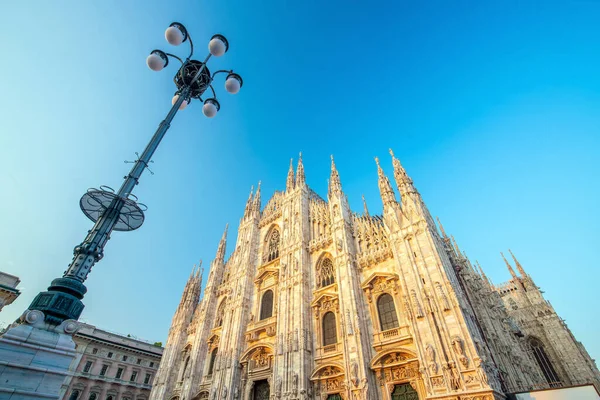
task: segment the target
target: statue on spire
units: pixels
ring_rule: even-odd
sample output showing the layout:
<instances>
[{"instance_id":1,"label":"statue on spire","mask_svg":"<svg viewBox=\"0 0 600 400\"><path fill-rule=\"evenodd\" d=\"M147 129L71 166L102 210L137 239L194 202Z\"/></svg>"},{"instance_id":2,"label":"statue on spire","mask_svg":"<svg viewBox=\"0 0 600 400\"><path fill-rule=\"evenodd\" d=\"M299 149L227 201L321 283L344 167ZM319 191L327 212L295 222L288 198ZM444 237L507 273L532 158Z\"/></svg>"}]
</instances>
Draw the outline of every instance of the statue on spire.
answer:
<instances>
[{"instance_id":1,"label":"statue on spire","mask_svg":"<svg viewBox=\"0 0 600 400\"><path fill-rule=\"evenodd\" d=\"M286 184L286 192L291 192L295 187L295 178L293 168L293 158L290 159L290 164L287 177Z\"/></svg>"},{"instance_id":2,"label":"statue on spire","mask_svg":"<svg viewBox=\"0 0 600 400\"><path fill-rule=\"evenodd\" d=\"M398 187L401 197L411 193L417 193L412 180L408 175L398 159L394 155L392 149L389 149L389 152L392 157L393 164L394 170L394 177Z\"/></svg>"},{"instance_id":3,"label":"statue on spire","mask_svg":"<svg viewBox=\"0 0 600 400\"><path fill-rule=\"evenodd\" d=\"M331 155L331 174L329 182L329 197L333 194L338 194L342 193L341 181L334 160L333 155Z\"/></svg>"},{"instance_id":4,"label":"statue on spire","mask_svg":"<svg viewBox=\"0 0 600 400\"><path fill-rule=\"evenodd\" d=\"M251 210L253 195L254 186L252 184L249 196L246 204L244 213L244 217L247 217L249 214Z\"/></svg>"},{"instance_id":5,"label":"statue on spire","mask_svg":"<svg viewBox=\"0 0 600 400\"><path fill-rule=\"evenodd\" d=\"M439 218L440 217L436 217L436 219L438 223L443 238L447 238L447 236L443 226Z\"/></svg>"},{"instance_id":6,"label":"statue on spire","mask_svg":"<svg viewBox=\"0 0 600 400\"><path fill-rule=\"evenodd\" d=\"M378 170L378 184L380 192L384 206L391 204L397 203L395 195L390 182L380 165L378 157L374 157L376 162Z\"/></svg>"},{"instance_id":7,"label":"statue on spire","mask_svg":"<svg viewBox=\"0 0 600 400\"><path fill-rule=\"evenodd\" d=\"M298 187L302 187L305 183L305 176L302 158L302 152L299 152L299 157L296 174L296 186Z\"/></svg>"},{"instance_id":8,"label":"statue on spire","mask_svg":"<svg viewBox=\"0 0 600 400\"><path fill-rule=\"evenodd\" d=\"M528 276L520 263L510 249L509 248L509 253L510 253L515 263L518 270L522 277L526 277Z\"/></svg>"},{"instance_id":9,"label":"statue on spire","mask_svg":"<svg viewBox=\"0 0 600 400\"><path fill-rule=\"evenodd\" d=\"M228 229L228 223L227 223L222 237L219 244L216 255L215 259L220 262L224 262L226 249L226 245Z\"/></svg>"},{"instance_id":10,"label":"statue on spire","mask_svg":"<svg viewBox=\"0 0 600 400\"><path fill-rule=\"evenodd\" d=\"M257 191L255 195L252 207L252 210L257 213L258 216L260 214L261 206L261 181L258 181Z\"/></svg>"},{"instance_id":11,"label":"statue on spire","mask_svg":"<svg viewBox=\"0 0 600 400\"><path fill-rule=\"evenodd\" d=\"M517 279L517 276L514 270L507 260L502 252L500 253L511 275L513 279Z\"/></svg>"},{"instance_id":12,"label":"statue on spire","mask_svg":"<svg viewBox=\"0 0 600 400\"><path fill-rule=\"evenodd\" d=\"M370 216L367 205L364 195L363 193L362 197L364 209L364 214L366 217L370 217Z\"/></svg>"}]
</instances>

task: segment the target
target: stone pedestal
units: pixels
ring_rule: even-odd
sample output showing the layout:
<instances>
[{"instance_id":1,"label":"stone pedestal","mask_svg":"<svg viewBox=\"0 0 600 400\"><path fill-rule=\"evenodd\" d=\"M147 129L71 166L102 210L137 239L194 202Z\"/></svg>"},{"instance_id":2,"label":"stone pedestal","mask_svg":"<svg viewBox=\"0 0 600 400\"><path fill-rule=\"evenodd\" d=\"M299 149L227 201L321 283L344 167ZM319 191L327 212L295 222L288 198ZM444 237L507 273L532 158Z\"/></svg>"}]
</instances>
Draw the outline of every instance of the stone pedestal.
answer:
<instances>
[{"instance_id":1,"label":"stone pedestal","mask_svg":"<svg viewBox=\"0 0 600 400\"><path fill-rule=\"evenodd\" d=\"M44 313L38 310L28 310L22 316L19 321L11 326L5 333L0 336L0 400L8 400L59 399L61 386L67 375L69 366L76 354L75 349L75 344L72 338L78 327L78 323L73 320L66 320L57 326L46 323Z\"/></svg>"}]
</instances>

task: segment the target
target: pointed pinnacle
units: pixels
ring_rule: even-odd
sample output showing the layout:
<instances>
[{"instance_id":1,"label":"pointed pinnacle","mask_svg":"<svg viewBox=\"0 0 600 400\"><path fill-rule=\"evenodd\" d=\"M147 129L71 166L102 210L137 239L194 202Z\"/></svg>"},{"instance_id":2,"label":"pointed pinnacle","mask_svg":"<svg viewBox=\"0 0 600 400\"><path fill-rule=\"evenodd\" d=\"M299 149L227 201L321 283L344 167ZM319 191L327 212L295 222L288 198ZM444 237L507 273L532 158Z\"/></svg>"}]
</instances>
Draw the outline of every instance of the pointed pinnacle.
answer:
<instances>
[{"instance_id":1,"label":"pointed pinnacle","mask_svg":"<svg viewBox=\"0 0 600 400\"><path fill-rule=\"evenodd\" d=\"M510 249L509 248L509 253L510 253L515 263L520 274L524 277L527 275L524 270L520 263Z\"/></svg>"},{"instance_id":2,"label":"pointed pinnacle","mask_svg":"<svg viewBox=\"0 0 600 400\"><path fill-rule=\"evenodd\" d=\"M446 238L447 238L447 236L442 224L439 218L439 217L436 216L436 219L438 223L439 227L443 237Z\"/></svg>"},{"instance_id":3,"label":"pointed pinnacle","mask_svg":"<svg viewBox=\"0 0 600 400\"><path fill-rule=\"evenodd\" d=\"M362 197L364 209L364 212L365 216L369 217L370 216L369 213L366 201L363 193Z\"/></svg>"},{"instance_id":4,"label":"pointed pinnacle","mask_svg":"<svg viewBox=\"0 0 600 400\"><path fill-rule=\"evenodd\" d=\"M500 253L502 257L505 262L506 265L509 270L510 273L513 278L517 278L517 276L514 270L507 260L502 252Z\"/></svg>"},{"instance_id":5,"label":"pointed pinnacle","mask_svg":"<svg viewBox=\"0 0 600 400\"><path fill-rule=\"evenodd\" d=\"M199 260L198 268L196 270L196 278L201 277L202 263L202 259Z\"/></svg>"}]
</instances>

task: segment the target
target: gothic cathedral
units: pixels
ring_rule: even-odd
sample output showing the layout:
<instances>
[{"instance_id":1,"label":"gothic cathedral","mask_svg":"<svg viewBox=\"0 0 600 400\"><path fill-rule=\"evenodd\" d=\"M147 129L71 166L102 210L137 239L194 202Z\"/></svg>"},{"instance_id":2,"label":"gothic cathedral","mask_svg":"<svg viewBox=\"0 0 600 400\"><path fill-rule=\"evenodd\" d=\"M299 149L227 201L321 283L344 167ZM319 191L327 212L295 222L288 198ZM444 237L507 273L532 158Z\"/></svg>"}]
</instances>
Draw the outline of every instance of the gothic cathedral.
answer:
<instances>
[{"instance_id":1,"label":"gothic cathedral","mask_svg":"<svg viewBox=\"0 0 600 400\"><path fill-rule=\"evenodd\" d=\"M383 204L383 215L370 215L365 204L363 215L351 211L333 159L327 201L307 187L301 157L295 174L291 164L284 192L276 192L262 209L260 187L248 197L234 250L225 261L227 228L220 242L201 300L201 272L196 270L189 279L173 319L164 355L149 400L192 400L207 399L264 400L268 399L375 400L415 400L419 399L486 400L504 399L507 393L593 382L600 389L600 374L593 360L546 300L519 262L514 259L519 275L506 260L513 279L503 285L493 286L479 265L474 266L434 220L399 160L392 155L394 174L400 200L377 160L378 184Z\"/></svg>"}]
</instances>

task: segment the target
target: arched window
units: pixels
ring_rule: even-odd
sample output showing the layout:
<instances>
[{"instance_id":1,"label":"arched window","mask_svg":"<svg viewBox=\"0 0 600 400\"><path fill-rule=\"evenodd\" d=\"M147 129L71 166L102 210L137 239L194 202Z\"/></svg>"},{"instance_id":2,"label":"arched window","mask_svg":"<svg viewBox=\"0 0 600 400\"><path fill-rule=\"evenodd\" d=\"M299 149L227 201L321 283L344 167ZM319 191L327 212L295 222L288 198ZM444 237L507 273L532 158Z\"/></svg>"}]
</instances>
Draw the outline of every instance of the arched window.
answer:
<instances>
[{"instance_id":1,"label":"arched window","mask_svg":"<svg viewBox=\"0 0 600 400\"><path fill-rule=\"evenodd\" d=\"M260 319L261 320L263 320L269 318L273 315L273 292L272 290L268 290L263 294L261 302Z\"/></svg>"},{"instance_id":2,"label":"arched window","mask_svg":"<svg viewBox=\"0 0 600 400\"><path fill-rule=\"evenodd\" d=\"M88 400L96 400L97 398L97 393L91 393L89 396Z\"/></svg>"},{"instance_id":3,"label":"arched window","mask_svg":"<svg viewBox=\"0 0 600 400\"><path fill-rule=\"evenodd\" d=\"M332 260L328 257L324 257L318 262L316 270L316 277L317 287L319 288L331 285L331 284L335 283L335 274Z\"/></svg>"},{"instance_id":4,"label":"arched window","mask_svg":"<svg viewBox=\"0 0 600 400\"><path fill-rule=\"evenodd\" d=\"M393 298L390 294L384 293L378 298L377 302L377 306L379 317L381 329L383 331L396 328L398 327L398 320Z\"/></svg>"},{"instance_id":5,"label":"arched window","mask_svg":"<svg viewBox=\"0 0 600 400\"><path fill-rule=\"evenodd\" d=\"M226 300L224 299L220 304L217 310L215 322L215 328L218 327L222 326L223 322L225 306Z\"/></svg>"},{"instance_id":6,"label":"arched window","mask_svg":"<svg viewBox=\"0 0 600 400\"><path fill-rule=\"evenodd\" d=\"M529 346L532 353L538 365L542 371L545 378L551 387L555 387L562 386L557 374L546 353L542 342L535 338L529 338Z\"/></svg>"},{"instance_id":7,"label":"arched window","mask_svg":"<svg viewBox=\"0 0 600 400\"><path fill-rule=\"evenodd\" d=\"M79 398L80 392L79 390L73 390L70 395L69 400L77 400Z\"/></svg>"},{"instance_id":8,"label":"arched window","mask_svg":"<svg viewBox=\"0 0 600 400\"><path fill-rule=\"evenodd\" d=\"M182 381L185 377L189 363L190 359L190 357L188 354L187 356L185 359L185 360L182 371L181 377Z\"/></svg>"},{"instance_id":9,"label":"arched window","mask_svg":"<svg viewBox=\"0 0 600 400\"><path fill-rule=\"evenodd\" d=\"M323 342L323 346L325 346L337 343L336 320L335 316L333 312L329 311L324 316L322 322Z\"/></svg>"},{"instance_id":10,"label":"arched window","mask_svg":"<svg viewBox=\"0 0 600 400\"><path fill-rule=\"evenodd\" d=\"M114 400L114 396L112 395L108 395L106 398L106 400Z\"/></svg>"},{"instance_id":11,"label":"arched window","mask_svg":"<svg viewBox=\"0 0 600 400\"><path fill-rule=\"evenodd\" d=\"M208 375L212 375L213 373L216 356L217 356L218 348L215 348L211 353L209 364Z\"/></svg>"},{"instance_id":12,"label":"arched window","mask_svg":"<svg viewBox=\"0 0 600 400\"><path fill-rule=\"evenodd\" d=\"M278 229L273 229L271 233L267 242L266 253L264 258L265 262L270 262L278 258L279 256L280 234Z\"/></svg>"}]
</instances>

